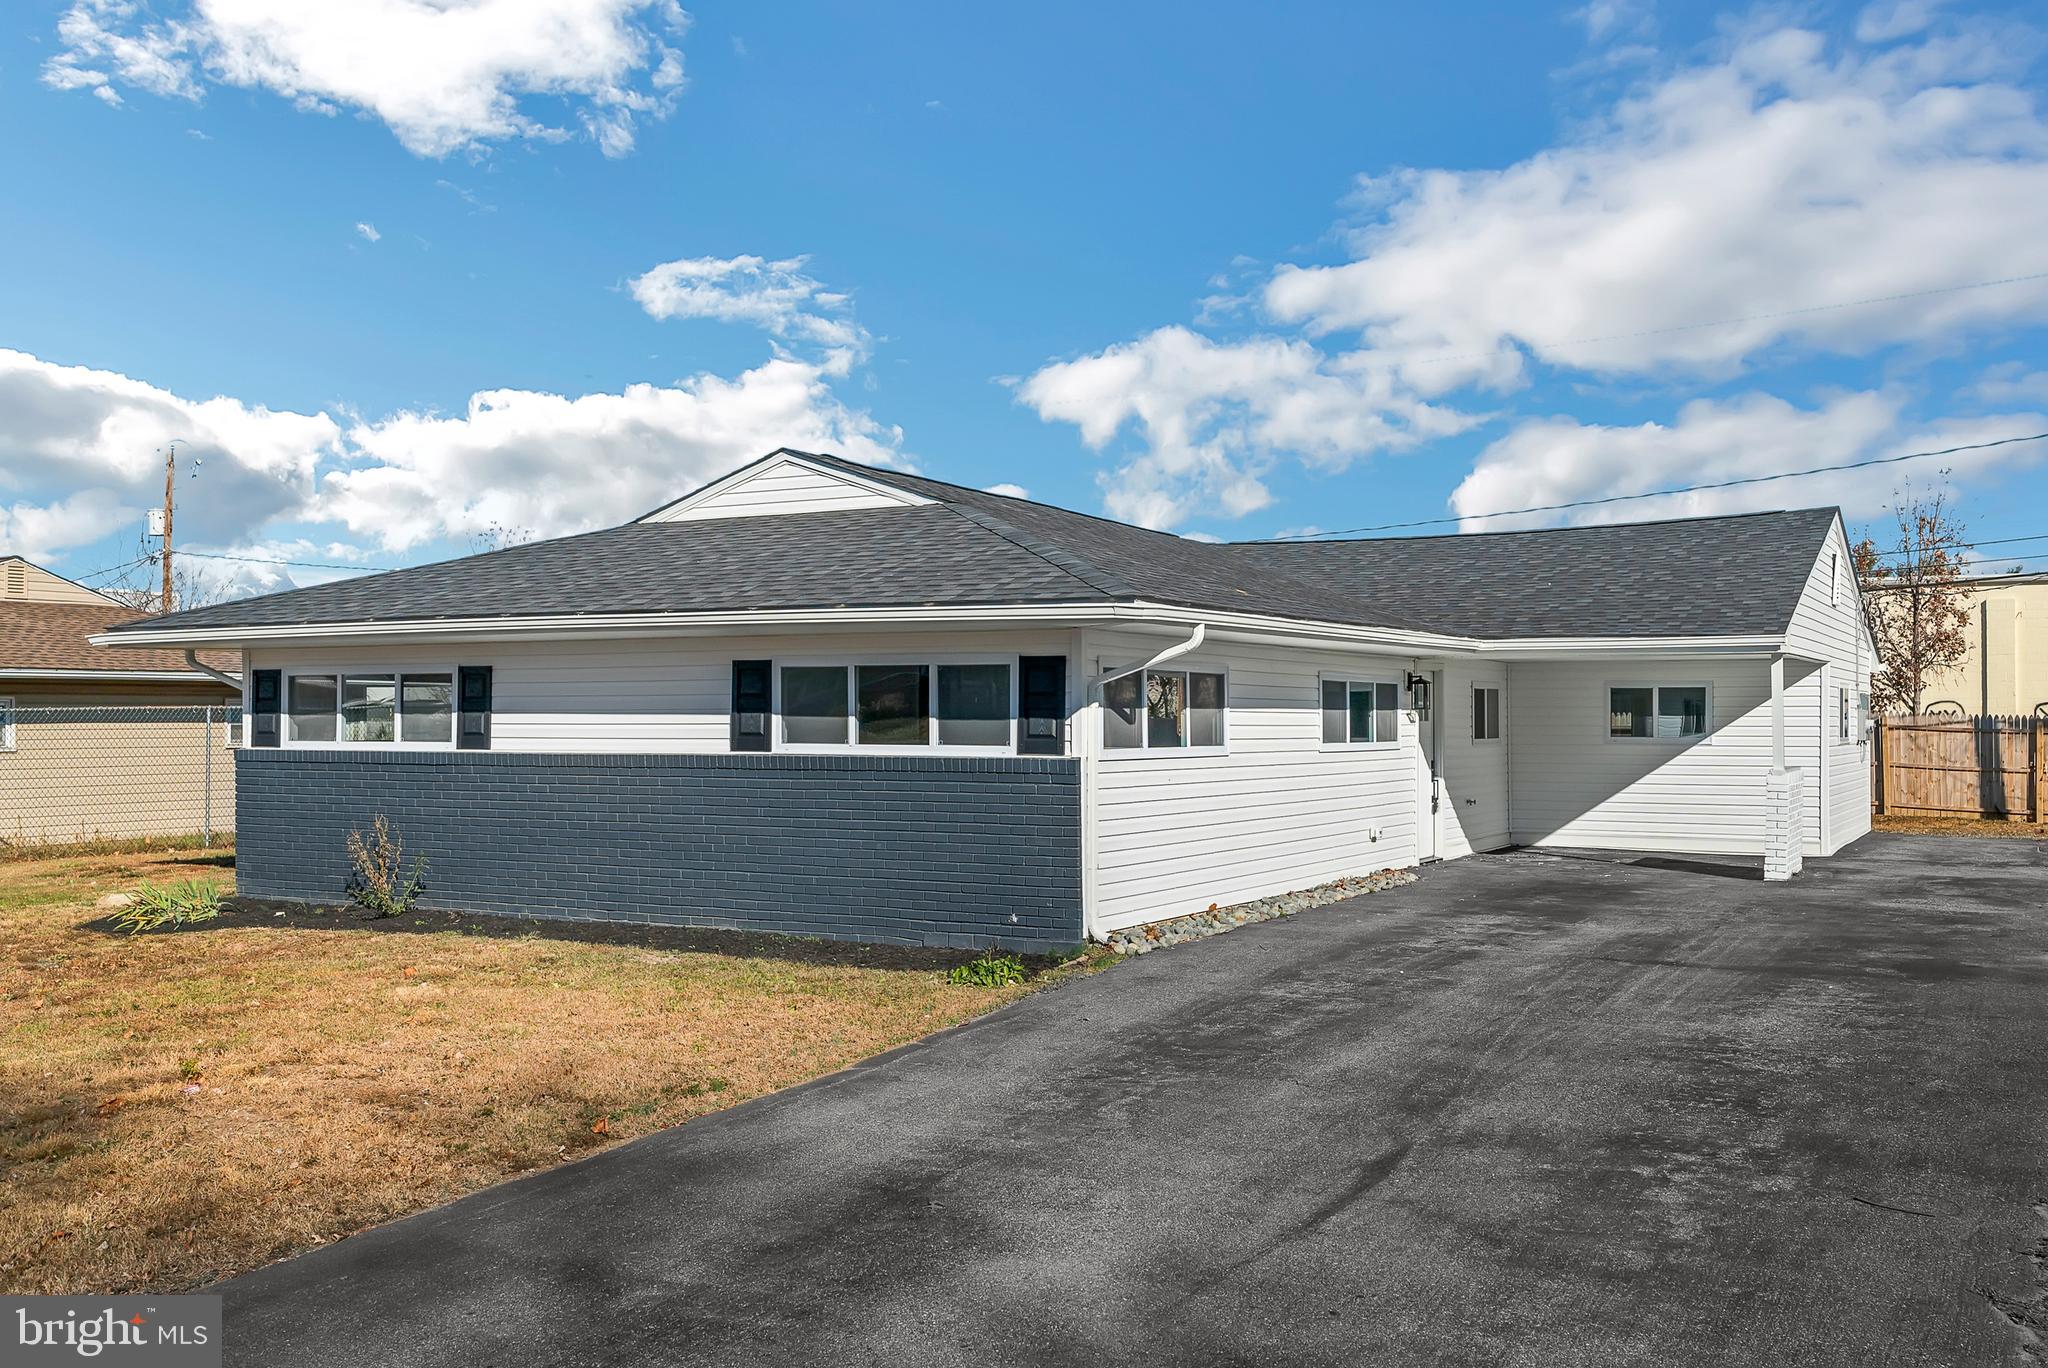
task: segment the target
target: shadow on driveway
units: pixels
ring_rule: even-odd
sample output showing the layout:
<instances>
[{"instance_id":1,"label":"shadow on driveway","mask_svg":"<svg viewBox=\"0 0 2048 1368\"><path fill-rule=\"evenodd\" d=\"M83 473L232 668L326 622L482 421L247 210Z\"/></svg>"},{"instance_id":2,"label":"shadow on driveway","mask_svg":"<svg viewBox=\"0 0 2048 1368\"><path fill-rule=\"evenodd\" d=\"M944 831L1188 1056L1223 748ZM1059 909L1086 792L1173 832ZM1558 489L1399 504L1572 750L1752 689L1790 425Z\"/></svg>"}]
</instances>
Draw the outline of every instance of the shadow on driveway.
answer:
<instances>
[{"instance_id":1,"label":"shadow on driveway","mask_svg":"<svg viewBox=\"0 0 2048 1368\"><path fill-rule=\"evenodd\" d=\"M843 1073L358 1236L225 1284L227 1360L245 1365L1210 1363L1615 1365L2011 1364L2038 1313L2048 1052L2048 864L2039 845L1873 837L1786 885L1530 851L1433 867L1420 883L1145 957Z\"/></svg>"}]
</instances>

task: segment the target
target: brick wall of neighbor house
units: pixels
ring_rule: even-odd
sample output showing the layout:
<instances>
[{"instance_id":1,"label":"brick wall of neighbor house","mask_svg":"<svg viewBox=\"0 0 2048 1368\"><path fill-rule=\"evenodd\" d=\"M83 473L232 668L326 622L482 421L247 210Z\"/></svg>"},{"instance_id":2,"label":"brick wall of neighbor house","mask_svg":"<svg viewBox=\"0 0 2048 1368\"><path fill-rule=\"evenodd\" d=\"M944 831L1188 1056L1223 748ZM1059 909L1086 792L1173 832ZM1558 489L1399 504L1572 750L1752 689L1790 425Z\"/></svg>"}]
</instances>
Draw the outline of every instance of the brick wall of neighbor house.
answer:
<instances>
[{"instance_id":1,"label":"brick wall of neighbor house","mask_svg":"<svg viewBox=\"0 0 2048 1368\"><path fill-rule=\"evenodd\" d=\"M1078 943L1082 938L1078 762L1060 759L753 755L362 754L291 749L239 751L237 885L252 896L339 902L349 870L345 836L383 813L428 867L424 903L437 907L543 917L721 927L913 945L1046 947Z\"/></svg>"}]
</instances>

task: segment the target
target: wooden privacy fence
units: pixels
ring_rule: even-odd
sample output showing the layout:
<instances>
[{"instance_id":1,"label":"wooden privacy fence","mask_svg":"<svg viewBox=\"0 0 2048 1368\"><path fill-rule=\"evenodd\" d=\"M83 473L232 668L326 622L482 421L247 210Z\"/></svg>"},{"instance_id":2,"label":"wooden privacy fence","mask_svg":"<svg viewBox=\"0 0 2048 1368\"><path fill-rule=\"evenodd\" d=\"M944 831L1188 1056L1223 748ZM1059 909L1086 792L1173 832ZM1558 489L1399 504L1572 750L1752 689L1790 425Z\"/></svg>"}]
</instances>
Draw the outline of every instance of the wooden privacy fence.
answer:
<instances>
[{"instance_id":1,"label":"wooden privacy fence","mask_svg":"<svg viewBox=\"0 0 2048 1368\"><path fill-rule=\"evenodd\" d=\"M1872 759L1874 800L1877 813L1982 816L2042 820L2044 799L2048 799L2048 718L2015 716L1941 717L1905 715L1882 718L1876 724Z\"/></svg>"}]
</instances>

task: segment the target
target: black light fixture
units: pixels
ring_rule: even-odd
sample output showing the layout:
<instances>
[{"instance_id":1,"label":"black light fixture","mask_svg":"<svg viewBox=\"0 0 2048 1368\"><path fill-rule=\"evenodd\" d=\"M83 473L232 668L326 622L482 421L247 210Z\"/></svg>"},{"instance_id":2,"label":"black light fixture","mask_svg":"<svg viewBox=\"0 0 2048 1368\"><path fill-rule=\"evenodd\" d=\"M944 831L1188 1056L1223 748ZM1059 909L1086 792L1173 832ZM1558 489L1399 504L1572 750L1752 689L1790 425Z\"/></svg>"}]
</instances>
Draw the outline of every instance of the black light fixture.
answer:
<instances>
[{"instance_id":1,"label":"black light fixture","mask_svg":"<svg viewBox=\"0 0 2048 1368\"><path fill-rule=\"evenodd\" d=\"M1428 675L1410 672L1407 677L1406 681L1410 696L1410 706L1418 720L1427 720L1430 714L1431 692L1431 681Z\"/></svg>"}]
</instances>

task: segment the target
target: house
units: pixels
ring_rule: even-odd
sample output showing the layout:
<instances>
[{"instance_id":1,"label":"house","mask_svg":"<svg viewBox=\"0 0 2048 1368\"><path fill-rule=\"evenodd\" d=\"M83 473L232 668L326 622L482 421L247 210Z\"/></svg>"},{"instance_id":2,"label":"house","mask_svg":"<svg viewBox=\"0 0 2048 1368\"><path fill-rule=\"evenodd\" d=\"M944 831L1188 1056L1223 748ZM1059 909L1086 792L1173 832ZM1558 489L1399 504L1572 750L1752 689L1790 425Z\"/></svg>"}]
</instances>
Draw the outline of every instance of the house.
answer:
<instances>
[{"instance_id":1,"label":"house","mask_svg":"<svg viewBox=\"0 0 2048 1368\"><path fill-rule=\"evenodd\" d=\"M1970 578L1960 585L1970 617L1966 632L1968 651L1962 660L1947 668L1930 673L1923 686L1922 712L1953 715L2048 716L2048 573L2032 572ZM1872 594L1905 592L1879 584L1866 590Z\"/></svg>"},{"instance_id":2,"label":"house","mask_svg":"<svg viewBox=\"0 0 2048 1368\"><path fill-rule=\"evenodd\" d=\"M242 649L248 658L250 732L239 759L239 880L250 894L324 900L343 887L345 835L383 813L428 863L428 899L452 907L567 917L674 921L913 943L1046 945L1380 869L1529 843L1763 856L1777 878L1865 833L1870 809L1864 730L1871 647L1838 513L1824 509L1534 532L1356 541L1211 544L823 455L782 450L621 527L114 627L108 644Z\"/></svg>"},{"instance_id":3,"label":"house","mask_svg":"<svg viewBox=\"0 0 2048 1368\"><path fill-rule=\"evenodd\" d=\"M143 614L15 555L0 556L0 796L0 845L183 834L202 829L209 795L218 811L215 824L225 829L233 812L229 719L240 701L238 653L208 651L196 665L176 648L118 649L92 644L91 638ZM219 710L211 733L220 745L208 795L207 707Z\"/></svg>"}]
</instances>

